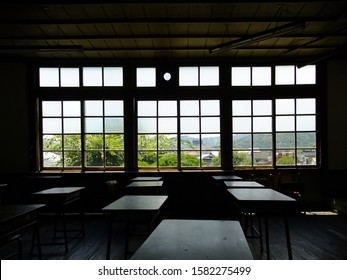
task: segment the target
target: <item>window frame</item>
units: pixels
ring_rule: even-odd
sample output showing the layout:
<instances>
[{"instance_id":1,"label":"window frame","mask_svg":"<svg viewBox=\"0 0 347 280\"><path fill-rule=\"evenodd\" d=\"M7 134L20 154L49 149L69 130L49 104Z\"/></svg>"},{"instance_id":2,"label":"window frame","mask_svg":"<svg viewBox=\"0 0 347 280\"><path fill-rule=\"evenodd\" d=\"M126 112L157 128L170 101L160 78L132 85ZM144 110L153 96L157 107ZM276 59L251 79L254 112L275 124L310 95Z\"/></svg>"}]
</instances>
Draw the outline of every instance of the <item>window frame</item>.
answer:
<instances>
[{"instance_id":1,"label":"window frame","mask_svg":"<svg viewBox=\"0 0 347 280\"><path fill-rule=\"evenodd\" d=\"M197 65L205 68L206 64L184 64L165 66L157 65L153 61L149 64L144 63L139 65L136 61L122 65L118 64L96 65L43 65L35 66L33 72L36 78L30 90L33 97L35 111L31 120L37 128L37 132L33 134L31 140L36 149L36 157L35 168L39 170L48 170L42 166L42 128L39 101L44 100L86 100L101 99L106 100L110 99L123 100L124 104L124 136L125 142L124 151L125 163L123 168L75 168L81 170L140 170L137 164L137 152L133 152L137 145L137 112L133 111L136 106L137 100L145 100L149 99L158 100L210 100L214 99L220 101L220 143L221 167L206 167L190 168L201 170L207 169L224 170L239 169L231 164L232 152L232 142L231 105L233 100L250 99L303 98L316 98L316 104L316 165L304 166L300 165L286 166L276 166L274 158L272 169L292 168L317 168L321 167L322 147L321 133L323 133L322 128L321 106L324 101L324 91L321 85L324 81L319 79L322 68L315 65L316 73L315 84L293 85L275 85L275 66L286 66L286 64L247 64L216 63L206 65L219 67L219 86L179 86L179 67L185 67L189 65ZM91 87L83 86L83 78L82 73L83 67L123 67L123 87ZM231 86L231 67L246 67L251 67L271 66L272 82L270 86ZM39 80L39 68L80 68L80 87L53 87L40 87ZM157 83L155 87L136 87L136 68L157 68L156 77ZM169 83L161 81L162 73L170 73L172 77ZM276 151L276 131L273 129L273 151ZM176 166L177 170L189 169ZM254 169L255 167L249 166L243 169ZM74 168L63 169L55 168L59 170L69 170ZM273 119L276 113L273 111Z\"/></svg>"}]
</instances>

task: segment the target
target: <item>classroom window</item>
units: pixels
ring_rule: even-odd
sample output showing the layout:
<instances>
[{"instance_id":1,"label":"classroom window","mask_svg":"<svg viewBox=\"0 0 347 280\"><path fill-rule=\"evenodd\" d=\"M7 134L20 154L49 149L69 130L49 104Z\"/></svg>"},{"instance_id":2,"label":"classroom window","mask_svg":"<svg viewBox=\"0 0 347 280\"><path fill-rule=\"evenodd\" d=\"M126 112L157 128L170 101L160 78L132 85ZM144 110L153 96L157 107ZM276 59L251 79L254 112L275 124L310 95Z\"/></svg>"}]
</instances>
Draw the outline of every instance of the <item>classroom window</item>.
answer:
<instances>
[{"instance_id":1,"label":"classroom window","mask_svg":"<svg viewBox=\"0 0 347 280\"><path fill-rule=\"evenodd\" d=\"M152 67L147 67L149 68L137 68L136 71L136 83L137 87L155 87L156 85L156 68Z\"/></svg>"},{"instance_id":2,"label":"classroom window","mask_svg":"<svg viewBox=\"0 0 347 280\"><path fill-rule=\"evenodd\" d=\"M218 86L219 84L219 67L217 66L209 66L195 67L191 66L193 67L179 67L179 86Z\"/></svg>"},{"instance_id":3,"label":"classroom window","mask_svg":"<svg viewBox=\"0 0 347 280\"><path fill-rule=\"evenodd\" d=\"M234 86L269 86L272 84L271 79L272 79L271 75L272 75L271 67L263 66L265 67L231 67L231 85Z\"/></svg>"},{"instance_id":4,"label":"classroom window","mask_svg":"<svg viewBox=\"0 0 347 280\"><path fill-rule=\"evenodd\" d=\"M219 100L191 100L177 101L173 100L163 101L138 101L138 167L150 167L161 168L166 167L183 168L220 167L220 133Z\"/></svg>"},{"instance_id":5,"label":"classroom window","mask_svg":"<svg viewBox=\"0 0 347 280\"><path fill-rule=\"evenodd\" d=\"M275 66L275 84L278 85L303 85L316 84L316 69L315 65L310 65L300 68L297 67L293 65L283 65L279 66Z\"/></svg>"},{"instance_id":6,"label":"classroom window","mask_svg":"<svg viewBox=\"0 0 347 280\"><path fill-rule=\"evenodd\" d=\"M123 101L115 100L89 100L87 101L42 101L42 144L43 168L77 168L100 167L124 167L124 124Z\"/></svg>"},{"instance_id":7,"label":"classroom window","mask_svg":"<svg viewBox=\"0 0 347 280\"><path fill-rule=\"evenodd\" d=\"M234 100L232 103L233 151L233 167L250 166L273 166L272 119L272 100Z\"/></svg>"},{"instance_id":8,"label":"classroom window","mask_svg":"<svg viewBox=\"0 0 347 280\"><path fill-rule=\"evenodd\" d=\"M88 87L119 87L123 86L123 68L121 67L83 67L83 86Z\"/></svg>"},{"instance_id":9,"label":"classroom window","mask_svg":"<svg viewBox=\"0 0 347 280\"><path fill-rule=\"evenodd\" d=\"M292 98L288 99L276 99L276 166L291 166L295 165L300 166L311 166L317 164L316 135L316 102L315 98Z\"/></svg>"},{"instance_id":10,"label":"classroom window","mask_svg":"<svg viewBox=\"0 0 347 280\"><path fill-rule=\"evenodd\" d=\"M123 86L123 67L82 67L82 87L119 87ZM39 87L80 87L80 68L74 67L75 68L59 67L39 67Z\"/></svg>"}]
</instances>

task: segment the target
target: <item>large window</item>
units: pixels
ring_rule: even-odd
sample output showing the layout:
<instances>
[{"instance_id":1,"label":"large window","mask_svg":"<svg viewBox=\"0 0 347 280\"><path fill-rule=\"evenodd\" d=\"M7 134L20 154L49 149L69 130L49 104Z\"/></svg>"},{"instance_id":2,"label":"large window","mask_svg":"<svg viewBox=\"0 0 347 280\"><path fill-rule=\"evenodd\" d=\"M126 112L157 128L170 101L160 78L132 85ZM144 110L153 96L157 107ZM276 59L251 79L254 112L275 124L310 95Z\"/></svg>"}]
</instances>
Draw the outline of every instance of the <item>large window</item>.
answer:
<instances>
[{"instance_id":1,"label":"large window","mask_svg":"<svg viewBox=\"0 0 347 280\"><path fill-rule=\"evenodd\" d=\"M314 166L317 164L316 155L316 98L294 98L290 99L260 100L233 100L232 105L233 145L233 167L257 167L262 166L272 167L275 165L279 167L290 166ZM273 104L276 112L272 113Z\"/></svg>"},{"instance_id":2,"label":"large window","mask_svg":"<svg viewBox=\"0 0 347 280\"><path fill-rule=\"evenodd\" d=\"M82 66L47 66L37 68L36 75L38 79L35 85L35 99L40 100L39 139L40 169L118 170L149 169L223 169L236 168L251 169L256 168L317 167L318 150L317 143L318 128L316 107L321 93L321 88L316 78L316 65L310 65L300 68L295 65L235 65L185 66L160 64L156 65L152 62L150 65Z\"/></svg>"},{"instance_id":3,"label":"large window","mask_svg":"<svg viewBox=\"0 0 347 280\"><path fill-rule=\"evenodd\" d=\"M232 114L233 136L233 166L272 166L273 164L272 121L272 100L237 100L232 102Z\"/></svg>"},{"instance_id":4,"label":"large window","mask_svg":"<svg viewBox=\"0 0 347 280\"><path fill-rule=\"evenodd\" d=\"M316 100L313 98L298 98L296 99L276 99L276 162L277 166L290 166L297 165L301 166L308 165L317 165L316 156Z\"/></svg>"},{"instance_id":5,"label":"large window","mask_svg":"<svg viewBox=\"0 0 347 280\"><path fill-rule=\"evenodd\" d=\"M43 159L42 164L43 168L59 168L118 167L124 166L124 124L123 101L113 100L89 100L85 101L42 101L42 152Z\"/></svg>"},{"instance_id":6,"label":"large window","mask_svg":"<svg viewBox=\"0 0 347 280\"><path fill-rule=\"evenodd\" d=\"M158 168L165 167L185 168L216 167L220 166L220 133L219 100L183 100L181 101L169 100L163 101L138 101L138 167L154 167Z\"/></svg>"}]
</instances>

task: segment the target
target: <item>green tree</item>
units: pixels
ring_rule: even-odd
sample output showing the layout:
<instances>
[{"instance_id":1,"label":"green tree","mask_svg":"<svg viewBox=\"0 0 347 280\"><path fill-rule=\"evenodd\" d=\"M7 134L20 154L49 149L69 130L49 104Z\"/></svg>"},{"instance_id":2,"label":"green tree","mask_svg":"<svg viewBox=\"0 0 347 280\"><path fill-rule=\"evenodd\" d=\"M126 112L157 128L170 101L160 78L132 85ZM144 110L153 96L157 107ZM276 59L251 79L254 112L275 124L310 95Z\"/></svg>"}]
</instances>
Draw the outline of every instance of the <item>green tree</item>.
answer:
<instances>
[{"instance_id":1,"label":"green tree","mask_svg":"<svg viewBox=\"0 0 347 280\"><path fill-rule=\"evenodd\" d=\"M293 156L283 156L277 159L277 165L294 165L295 161Z\"/></svg>"},{"instance_id":2,"label":"green tree","mask_svg":"<svg viewBox=\"0 0 347 280\"><path fill-rule=\"evenodd\" d=\"M251 166L252 164L251 156L250 158L247 153L239 152L235 152L234 150L233 155L233 166Z\"/></svg>"}]
</instances>

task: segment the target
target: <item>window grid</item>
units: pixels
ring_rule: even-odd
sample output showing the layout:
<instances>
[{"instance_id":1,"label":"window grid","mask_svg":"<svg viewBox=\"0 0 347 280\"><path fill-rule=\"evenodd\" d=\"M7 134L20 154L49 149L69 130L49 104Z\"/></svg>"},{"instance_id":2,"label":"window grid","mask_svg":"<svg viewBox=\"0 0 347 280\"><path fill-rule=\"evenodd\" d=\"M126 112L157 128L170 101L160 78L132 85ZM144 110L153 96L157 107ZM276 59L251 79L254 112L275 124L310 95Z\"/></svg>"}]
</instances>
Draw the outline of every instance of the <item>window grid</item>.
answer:
<instances>
[{"instance_id":1,"label":"window grid","mask_svg":"<svg viewBox=\"0 0 347 280\"><path fill-rule=\"evenodd\" d=\"M317 162L316 137L316 114L315 110L316 102L314 98L294 98L290 99L276 99L277 105L281 102L287 103L291 102L293 108L292 112L280 112L276 109L276 165L284 167L287 166L316 166ZM292 119L292 128L288 126L286 128L279 125L279 123L283 123ZM288 140L287 144L283 144L282 139L292 139L292 146ZM300 103L304 104L300 109Z\"/></svg>"},{"instance_id":2,"label":"window grid","mask_svg":"<svg viewBox=\"0 0 347 280\"><path fill-rule=\"evenodd\" d=\"M72 101L79 106L74 109L75 115L66 115L64 111L65 105L71 103L71 101L42 101L42 162L43 168L57 168L61 169L80 168L85 169L92 168L112 168L110 169L124 168L124 124L123 101L113 100L96 100L92 101ZM101 112L92 113L88 113L87 106L88 102L95 102L102 106ZM50 104L60 104L60 112L53 114L45 111L45 107ZM118 112L114 112L110 114L106 111L106 105L117 108ZM56 128L52 127L55 123Z\"/></svg>"},{"instance_id":3,"label":"window grid","mask_svg":"<svg viewBox=\"0 0 347 280\"><path fill-rule=\"evenodd\" d=\"M272 100L234 100L232 108L233 128L233 166L236 167L271 167L273 164L273 159L272 126Z\"/></svg>"},{"instance_id":4,"label":"window grid","mask_svg":"<svg viewBox=\"0 0 347 280\"><path fill-rule=\"evenodd\" d=\"M236 118L250 126L248 131L231 131L233 142L225 145L232 145L233 167L292 167L317 166L317 142L315 98L296 97L285 98L293 102L293 110L289 112L277 112L277 102L282 99L271 98L273 110L270 114L260 115L254 111L254 103L258 100L248 99L251 103L251 112L244 116L232 115L232 123ZM105 115L105 100L98 100L103 102L101 116L90 116L85 113L85 100L79 100L80 111L80 115L68 115L65 106L72 100L58 100L60 113L55 114L41 113L41 168L72 169L125 169L124 128L121 132L107 131L107 124L121 120L124 127L124 119L130 116L118 115ZM221 168L220 155L221 151L220 142L221 131L203 131L205 127L211 127L211 123L218 123L220 128L220 115L202 115L202 108L203 100L192 99L198 102L198 116L181 114L181 102L188 100L176 100L176 116L159 116L159 101L156 101L156 116L141 117L145 119L154 119L156 131L147 134L155 140L155 145L147 149L155 154L156 159L154 167L158 168L171 167L175 163L174 168ZM48 69L48 76L54 77L54 87L77 87L83 87L83 69L88 67L43 67L38 69ZM315 73L316 69L314 65L302 69L289 65L284 65L294 70L293 85L311 85L316 84ZM182 120L194 120L196 117L197 130L183 130ZM99 123L100 131L88 132L86 123L87 119ZM159 131L161 123L175 123L176 131ZM186 154L193 155L200 162L192 165L184 163ZM208 151L216 161L212 166L204 163L203 158ZM245 137L247 145L242 147L235 146L234 140L241 136ZM204 146L210 136L218 139L218 145L213 147ZM159 160L167 154L174 155L170 163L160 164ZM248 154L242 164L235 162L238 158L234 152ZM78 74L73 82L69 81L67 73L71 70L75 73L77 68ZM271 66L272 72L273 85L282 85L276 82L276 66ZM310 102L314 110L308 111L301 111L305 106L305 102ZM253 86L253 66L244 68L250 68L250 86ZM268 127L269 119L272 124L272 130L258 129L264 125ZM95 158L97 153L99 160L97 164L90 164L91 158ZM200 86L200 72L203 67L197 66L198 72L198 85ZM113 158L121 159L121 164L114 164ZM90 67L102 69L102 77L105 76L105 67ZM90 147L90 142L98 143L99 146ZM163 144L167 145L167 138L171 138L169 148ZM44 83L38 87L53 87ZM103 77L101 87L106 85ZM138 133L138 143L141 135L146 133ZM189 141L195 144L188 148ZM305 74L309 82L305 83ZM65 79L61 77L64 70ZM299 71L301 76L298 82L298 75ZM239 101L231 98L231 102ZM283 138L288 139L284 143ZM135 161L132 165L137 166ZM124 68L120 67L109 67L113 68Z\"/></svg>"},{"instance_id":5,"label":"window grid","mask_svg":"<svg viewBox=\"0 0 347 280\"><path fill-rule=\"evenodd\" d=\"M214 113L208 112L208 103L203 110L202 105L209 101L192 100L184 101L172 101L175 105L176 113L169 115L161 115L159 108L160 101L138 101L138 167L165 168L197 168L220 167L220 134L219 111L219 101L214 101L218 106L218 112ZM188 109L190 104L195 104L197 109L189 114L182 111L182 105L185 101ZM161 131L160 124L161 121L171 121L171 128L167 131ZM153 107L154 103L156 109L151 111L152 115L142 112L142 107ZM152 128L147 130L142 126L146 122L156 123ZM216 147L210 146L213 139L219 145ZM212 126L216 127L213 130ZM152 106L148 105L152 103Z\"/></svg>"}]
</instances>

